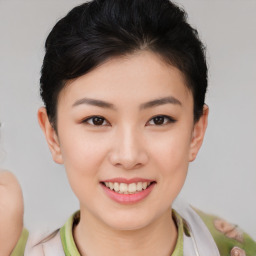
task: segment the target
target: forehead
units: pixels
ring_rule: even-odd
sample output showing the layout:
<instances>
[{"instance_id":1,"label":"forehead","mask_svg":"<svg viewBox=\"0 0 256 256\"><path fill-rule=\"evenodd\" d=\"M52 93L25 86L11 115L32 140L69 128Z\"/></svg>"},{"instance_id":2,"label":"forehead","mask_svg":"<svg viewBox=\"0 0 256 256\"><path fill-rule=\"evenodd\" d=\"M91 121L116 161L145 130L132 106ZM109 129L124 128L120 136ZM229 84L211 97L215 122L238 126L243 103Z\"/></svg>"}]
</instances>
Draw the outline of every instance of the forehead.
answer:
<instances>
[{"instance_id":1,"label":"forehead","mask_svg":"<svg viewBox=\"0 0 256 256\"><path fill-rule=\"evenodd\" d=\"M84 96L89 97L95 97L99 99L107 99L116 102L131 102L134 104L137 102L149 100L152 98L159 98L169 96L179 97L181 101L193 100L191 92L186 85L185 77L181 71L167 63L159 56L154 53L147 51L141 51L130 55L112 58L99 66L90 72L82 76L67 82L67 84L60 93L59 98L59 102L64 100L66 104L71 104L71 102Z\"/></svg>"}]
</instances>

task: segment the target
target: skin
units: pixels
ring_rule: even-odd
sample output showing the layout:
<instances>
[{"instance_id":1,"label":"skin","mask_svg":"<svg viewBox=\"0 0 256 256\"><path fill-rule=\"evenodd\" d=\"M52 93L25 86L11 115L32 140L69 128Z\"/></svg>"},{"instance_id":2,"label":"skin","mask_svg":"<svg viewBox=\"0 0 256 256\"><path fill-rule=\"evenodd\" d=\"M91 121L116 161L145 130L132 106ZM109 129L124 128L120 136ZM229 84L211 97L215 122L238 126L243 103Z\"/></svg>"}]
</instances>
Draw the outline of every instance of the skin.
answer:
<instances>
[{"instance_id":1,"label":"skin","mask_svg":"<svg viewBox=\"0 0 256 256\"><path fill-rule=\"evenodd\" d=\"M81 255L159 255L166 256L171 254L174 250L177 238L177 229L171 215L171 205L179 193L185 181L189 163L194 160L202 143L207 125L208 109L205 105L203 115L195 125L193 119L193 98L191 92L187 89L183 75L178 69L165 63L161 58L152 52L141 51L132 55L113 58L87 74L68 82L67 86L60 92L57 109L57 132L51 127L44 107L38 110L38 119L47 141L54 161L65 166L68 179L73 190L80 202L81 218L79 223L74 230L74 237ZM156 184L150 194L140 202L133 204L125 205L115 202L107 196L100 185L100 181L120 177L129 179L136 177L154 180ZM139 106L146 102L169 96L175 98L180 104L168 103L143 109ZM87 104L78 104L79 100L86 97L105 101L114 105L114 109L104 108ZM102 126L95 126L92 119L83 121L94 115L104 117ZM169 122L167 118L163 119L162 125L157 125L154 117L161 115L170 116L174 121Z\"/></svg>"},{"instance_id":2,"label":"skin","mask_svg":"<svg viewBox=\"0 0 256 256\"><path fill-rule=\"evenodd\" d=\"M0 170L0 228L0 256L10 255L14 248L21 234L23 227L23 198L21 188L15 176L11 173L7 171Z\"/></svg>"}]
</instances>

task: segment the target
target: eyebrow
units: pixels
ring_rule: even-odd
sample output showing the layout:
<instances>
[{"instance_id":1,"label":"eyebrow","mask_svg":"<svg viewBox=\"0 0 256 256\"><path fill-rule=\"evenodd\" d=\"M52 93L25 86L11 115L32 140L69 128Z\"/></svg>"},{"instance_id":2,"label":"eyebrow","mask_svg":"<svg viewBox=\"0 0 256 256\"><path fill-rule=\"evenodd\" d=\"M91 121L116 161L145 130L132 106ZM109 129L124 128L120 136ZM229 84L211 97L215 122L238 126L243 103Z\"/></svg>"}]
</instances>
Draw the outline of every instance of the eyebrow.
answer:
<instances>
[{"instance_id":1,"label":"eyebrow","mask_svg":"<svg viewBox=\"0 0 256 256\"><path fill-rule=\"evenodd\" d=\"M157 99L144 103L140 105L140 110L149 108L162 105L170 103L171 104L178 105L182 106L182 104L179 100L172 96L167 96L169 97L165 97Z\"/></svg>"},{"instance_id":2,"label":"eyebrow","mask_svg":"<svg viewBox=\"0 0 256 256\"><path fill-rule=\"evenodd\" d=\"M165 97L157 99L151 100L153 101L146 102L140 105L139 108L141 110L170 103L171 104L178 105L182 106L182 104L179 100L172 96L167 96L169 97ZM111 109L116 110L115 106L111 103L101 100L89 98L84 98L77 100L72 106L74 107L82 104L86 104L96 106L98 107Z\"/></svg>"},{"instance_id":3,"label":"eyebrow","mask_svg":"<svg viewBox=\"0 0 256 256\"><path fill-rule=\"evenodd\" d=\"M74 107L82 104L86 104L96 106L103 108L115 109L114 105L111 103L106 102L102 100L95 99L89 98L84 98L77 100L72 106Z\"/></svg>"}]
</instances>

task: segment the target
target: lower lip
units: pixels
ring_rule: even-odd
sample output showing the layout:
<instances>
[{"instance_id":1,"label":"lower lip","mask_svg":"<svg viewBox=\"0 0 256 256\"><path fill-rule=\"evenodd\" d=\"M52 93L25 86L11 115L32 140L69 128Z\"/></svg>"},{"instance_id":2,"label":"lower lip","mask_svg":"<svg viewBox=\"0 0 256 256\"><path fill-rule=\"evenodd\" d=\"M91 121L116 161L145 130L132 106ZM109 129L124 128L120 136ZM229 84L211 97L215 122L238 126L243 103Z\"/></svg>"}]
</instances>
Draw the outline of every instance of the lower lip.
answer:
<instances>
[{"instance_id":1,"label":"lower lip","mask_svg":"<svg viewBox=\"0 0 256 256\"><path fill-rule=\"evenodd\" d=\"M105 193L113 200L119 203L124 204L133 204L138 202L146 198L150 193L153 189L155 185L155 183L152 183L149 187L144 190L141 190L143 191L132 194L121 194L114 191L102 184L101 185Z\"/></svg>"}]
</instances>

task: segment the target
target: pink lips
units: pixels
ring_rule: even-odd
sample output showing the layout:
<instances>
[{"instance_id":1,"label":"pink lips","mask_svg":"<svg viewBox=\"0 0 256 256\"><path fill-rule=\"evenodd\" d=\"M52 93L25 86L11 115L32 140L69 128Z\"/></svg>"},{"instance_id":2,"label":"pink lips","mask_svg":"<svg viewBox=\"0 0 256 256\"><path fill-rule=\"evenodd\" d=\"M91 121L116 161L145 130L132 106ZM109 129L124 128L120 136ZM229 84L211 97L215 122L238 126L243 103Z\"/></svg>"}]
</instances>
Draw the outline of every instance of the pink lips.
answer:
<instances>
[{"instance_id":1,"label":"pink lips","mask_svg":"<svg viewBox=\"0 0 256 256\"><path fill-rule=\"evenodd\" d=\"M137 178L129 179L130 180L123 178L117 178L113 179L105 180L100 183L104 191L108 197L117 202L123 204L131 204L136 203L142 200L148 196L153 189L155 184L156 184L153 180ZM152 182L150 186L149 185L146 189L139 192L137 192L133 194L124 194L118 193L113 190L110 189L103 184L103 182L110 182L114 183L114 182L130 184L130 183L147 182Z\"/></svg>"}]
</instances>

